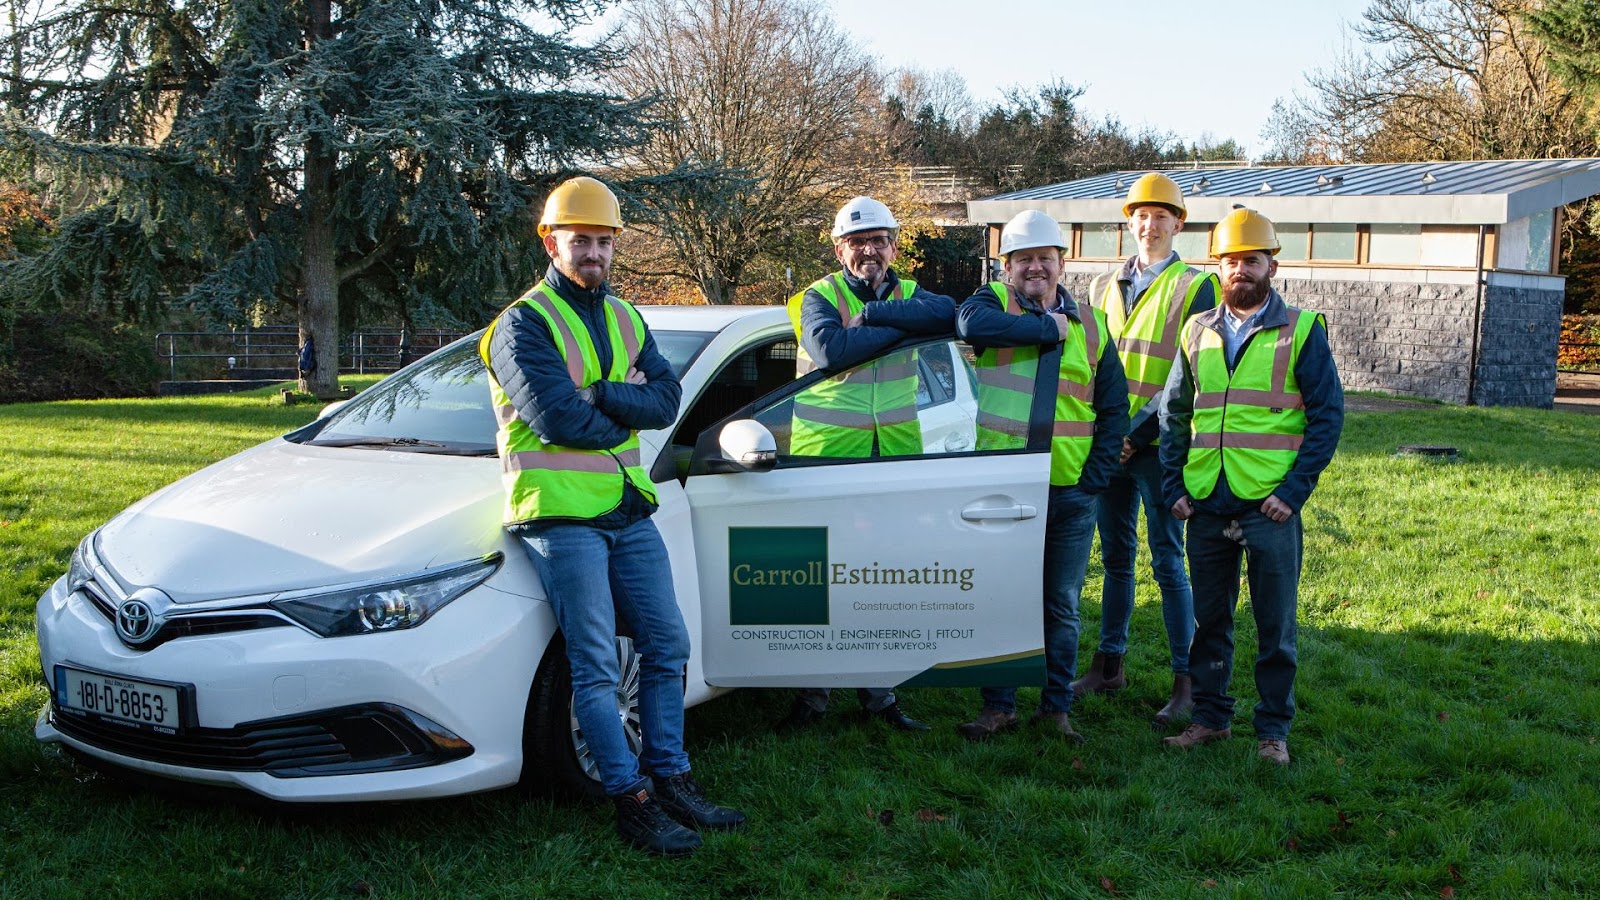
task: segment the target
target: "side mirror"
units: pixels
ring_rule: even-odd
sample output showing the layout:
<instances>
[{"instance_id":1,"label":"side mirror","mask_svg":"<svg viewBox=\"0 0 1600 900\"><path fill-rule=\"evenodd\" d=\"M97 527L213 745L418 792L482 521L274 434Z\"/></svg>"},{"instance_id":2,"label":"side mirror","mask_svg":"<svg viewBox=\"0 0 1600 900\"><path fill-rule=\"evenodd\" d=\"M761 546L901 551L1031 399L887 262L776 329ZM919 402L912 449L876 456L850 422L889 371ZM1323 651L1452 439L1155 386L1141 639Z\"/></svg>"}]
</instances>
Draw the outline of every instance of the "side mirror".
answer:
<instances>
[{"instance_id":1,"label":"side mirror","mask_svg":"<svg viewBox=\"0 0 1600 900\"><path fill-rule=\"evenodd\" d=\"M718 437L719 448L726 461L736 470L752 472L765 472L775 467L777 460L777 448L775 440L767 428L755 420L745 419L731 422L722 428Z\"/></svg>"},{"instance_id":2,"label":"side mirror","mask_svg":"<svg viewBox=\"0 0 1600 900\"><path fill-rule=\"evenodd\" d=\"M320 421L329 417L348 401L342 400L329 403L317 413L316 420Z\"/></svg>"}]
</instances>

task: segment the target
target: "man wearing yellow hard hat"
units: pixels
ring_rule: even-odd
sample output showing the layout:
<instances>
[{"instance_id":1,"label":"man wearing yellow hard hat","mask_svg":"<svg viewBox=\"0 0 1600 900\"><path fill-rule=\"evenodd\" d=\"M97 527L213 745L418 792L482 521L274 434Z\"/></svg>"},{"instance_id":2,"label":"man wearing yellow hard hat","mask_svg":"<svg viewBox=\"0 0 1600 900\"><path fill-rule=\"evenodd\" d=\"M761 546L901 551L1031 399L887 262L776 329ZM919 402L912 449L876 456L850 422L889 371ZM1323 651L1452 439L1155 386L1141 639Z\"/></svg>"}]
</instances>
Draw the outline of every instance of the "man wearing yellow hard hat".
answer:
<instances>
[{"instance_id":1,"label":"man wearing yellow hard hat","mask_svg":"<svg viewBox=\"0 0 1600 900\"><path fill-rule=\"evenodd\" d=\"M1214 227L1211 248L1221 275L1222 306L1189 320L1182 333L1182 353L1171 371L1160 434L1165 493L1174 516L1187 522L1187 550L1195 605L1196 631L1190 654L1195 706L1192 723L1180 734L1164 739L1168 746L1187 749L1230 738L1234 698L1227 693L1233 664L1233 618L1239 595L1239 568L1245 564L1258 637L1255 678L1259 698L1253 720L1259 758L1282 765L1290 763L1287 741L1295 709L1293 690L1297 664L1296 608L1303 549L1301 510L1336 449L1343 422L1343 394L1321 314L1289 306L1271 285L1279 244L1273 223L1255 210L1237 208Z\"/></svg>"},{"instance_id":2,"label":"man wearing yellow hard hat","mask_svg":"<svg viewBox=\"0 0 1600 900\"><path fill-rule=\"evenodd\" d=\"M1025 447L1040 365L1055 365L1049 489L1043 565L1043 615L1046 680L1032 721L1075 743L1084 740L1070 722L1079 630L1079 603L1093 539L1097 498L1118 466L1118 455L1127 427L1127 388L1118 354L1101 311L1076 302L1059 282L1066 243L1058 223L1041 211L1027 210L1014 217L1002 230L1000 246L1005 281L988 283L960 306L957 316L957 333L980 353L974 363L978 381L977 445L981 450ZM1016 688L985 687L981 690L982 707L974 719L957 727L968 740L982 740L1017 727Z\"/></svg>"},{"instance_id":3,"label":"man wearing yellow hard hat","mask_svg":"<svg viewBox=\"0 0 1600 900\"><path fill-rule=\"evenodd\" d=\"M1139 248L1118 271L1097 277L1090 290L1089 301L1105 314L1127 376L1131 424L1121 450L1121 466L1100 496L1097 524L1104 566L1099 644L1090 667L1072 686L1077 697L1125 688L1124 664L1135 597L1135 570L1140 506L1144 509L1152 572L1160 591L1173 680L1169 699L1153 718L1156 728L1186 719L1192 709L1189 649L1193 633L1193 599L1183 559L1183 527L1163 501L1158 443L1159 416L1167 379L1178 352L1180 326L1191 317L1216 307L1217 278L1184 263L1174 249L1174 240L1183 229L1188 215L1180 187L1164 174L1148 173L1133 182L1123 207L1129 233Z\"/></svg>"},{"instance_id":4,"label":"man wearing yellow hard hat","mask_svg":"<svg viewBox=\"0 0 1600 900\"><path fill-rule=\"evenodd\" d=\"M641 464L638 431L667 427L677 418L681 386L636 309L611 294L607 279L622 221L617 197L593 177L576 177L558 185L549 195L537 230L552 261L545 277L491 323L480 343L499 429L497 439L506 491L504 525L520 539L539 576L563 637L571 675L572 711L598 767L599 781L616 806L618 833L629 843L655 853L681 856L702 844L697 831L738 828L744 814L711 804L692 776L684 745L683 680L690 639L674 594L667 550L650 517L656 507L656 488ZM621 675L615 641L618 613L626 620L640 659L641 752L635 757L616 711Z\"/></svg>"}]
</instances>

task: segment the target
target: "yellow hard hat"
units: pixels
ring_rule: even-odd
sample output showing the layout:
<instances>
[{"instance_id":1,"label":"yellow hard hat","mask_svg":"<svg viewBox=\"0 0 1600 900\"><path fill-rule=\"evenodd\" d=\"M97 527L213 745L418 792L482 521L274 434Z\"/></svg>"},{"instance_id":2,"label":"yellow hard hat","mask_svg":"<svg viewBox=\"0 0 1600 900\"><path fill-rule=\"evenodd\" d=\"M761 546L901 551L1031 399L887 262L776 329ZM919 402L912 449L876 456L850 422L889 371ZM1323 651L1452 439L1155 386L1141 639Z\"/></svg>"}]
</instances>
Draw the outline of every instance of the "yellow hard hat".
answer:
<instances>
[{"instance_id":1,"label":"yellow hard hat","mask_svg":"<svg viewBox=\"0 0 1600 900\"><path fill-rule=\"evenodd\" d=\"M1229 253L1253 251L1263 251L1276 256L1280 248L1273 223L1266 217L1255 210L1240 207L1233 210L1219 222L1212 231L1210 255L1215 259Z\"/></svg>"},{"instance_id":2,"label":"yellow hard hat","mask_svg":"<svg viewBox=\"0 0 1600 900\"><path fill-rule=\"evenodd\" d=\"M1186 210L1181 189L1170 177L1157 173L1148 173L1136 180L1129 190L1123 209L1124 216L1131 216L1136 207L1147 204L1159 204L1170 208L1181 220L1186 220Z\"/></svg>"},{"instance_id":3,"label":"yellow hard hat","mask_svg":"<svg viewBox=\"0 0 1600 900\"><path fill-rule=\"evenodd\" d=\"M556 228L568 225L587 225L613 228L619 231L624 228L616 195L605 184L591 177L579 176L570 179L555 187L548 196L538 227L538 235L543 238Z\"/></svg>"}]
</instances>

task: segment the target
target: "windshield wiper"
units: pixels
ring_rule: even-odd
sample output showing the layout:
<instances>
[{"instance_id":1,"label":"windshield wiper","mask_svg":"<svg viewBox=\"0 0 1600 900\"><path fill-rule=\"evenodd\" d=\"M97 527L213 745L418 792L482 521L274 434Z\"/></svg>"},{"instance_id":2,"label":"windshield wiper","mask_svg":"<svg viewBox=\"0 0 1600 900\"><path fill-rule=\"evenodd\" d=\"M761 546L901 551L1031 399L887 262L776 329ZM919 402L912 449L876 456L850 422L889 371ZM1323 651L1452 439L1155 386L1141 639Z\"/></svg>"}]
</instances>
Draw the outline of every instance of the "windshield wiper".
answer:
<instances>
[{"instance_id":1,"label":"windshield wiper","mask_svg":"<svg viewBox=\"0 0 1600 900\"><path fill-rule=\"evenodd\" d=\"M324 440L313 440L309 443L315 446L334 447L382 447L386 448L397 447L446 448L445 444L409 437L386 438L374 437L353 437Z\"/></svg>"},{"instance_id":2,"label":"windshield wiper","mask_svg":"<svg viewBox=\"0 0 1600 900\"><path fill-rule=\"evenodd\" d=\"M496 447L471 444L447 444L410 437L389 438L369 437L351 437L325 440L312 440L305 443L310 446L346 448L353 447L471 457L493 457L498 455Z\"/></svg>"}]
</instances>

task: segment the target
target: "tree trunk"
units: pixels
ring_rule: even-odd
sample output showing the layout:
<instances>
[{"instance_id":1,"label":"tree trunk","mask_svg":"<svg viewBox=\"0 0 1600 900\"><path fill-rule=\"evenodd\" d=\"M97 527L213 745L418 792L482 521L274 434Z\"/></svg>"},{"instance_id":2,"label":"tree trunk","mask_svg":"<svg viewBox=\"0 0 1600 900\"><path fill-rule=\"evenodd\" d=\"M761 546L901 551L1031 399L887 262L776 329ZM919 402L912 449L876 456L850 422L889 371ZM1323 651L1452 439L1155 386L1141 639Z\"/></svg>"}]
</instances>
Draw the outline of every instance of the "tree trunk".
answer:
<instances>
[{"instance_id":1,"label":"tree trunk","mask_svg":"<svg viewBox=\"0 0 1600 900\"><path fill-rule=\"evenodd\" d=\"M719 272L711 272L701 276L699 280L703 298L708 305L731 305L735 302L736 284L726 278Z\"/></svg>"},{"instance_id":2,"label":"tree trunk","mask_svg":"<svg viewBox=\"0 0 1600 900\"><path fill-rule=\"evenodd\" d=\"M335 158L321 137L314 134L308 139L304 153L304 194L302 209L305 219L303 231L303 282L298 311L299 338L302 346L308 338L314 342L314 370L300 375L299 390L311 393L319 399L330 400L339 398L338 369L338 283L332 217ZM331 0L310 0L308 7L307 45L311 48L331 35Z\"/></svg>"}]
</instances>

